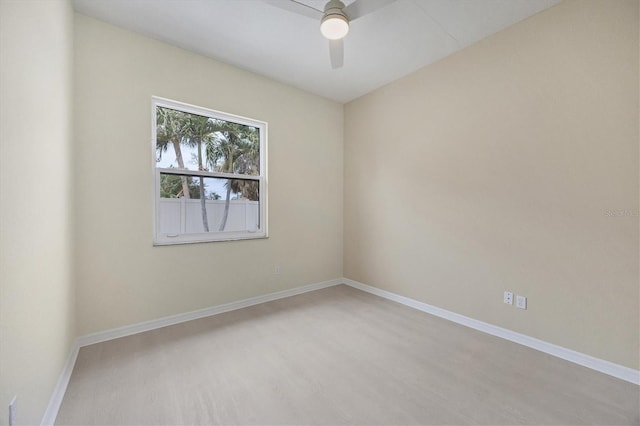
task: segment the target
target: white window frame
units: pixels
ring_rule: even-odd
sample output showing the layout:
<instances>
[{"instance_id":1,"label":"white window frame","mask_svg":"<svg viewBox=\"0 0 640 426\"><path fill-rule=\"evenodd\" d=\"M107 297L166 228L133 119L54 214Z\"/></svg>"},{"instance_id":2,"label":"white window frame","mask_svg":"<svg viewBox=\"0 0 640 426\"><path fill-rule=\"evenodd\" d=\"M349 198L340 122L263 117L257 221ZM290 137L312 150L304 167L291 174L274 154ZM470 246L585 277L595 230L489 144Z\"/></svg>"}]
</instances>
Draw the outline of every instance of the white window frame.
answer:
<instances>
[{"instance_id":1,"label":"white window frame","mask_svg":"<svg viewBox=\"0 0 640 426\"><path fill-rule=\"evenodd\" d=\"M167 245L197 243L267 238L267 130L268 126L266 122L188 104L159 97L153 96L151 112L152 120L152 138L151 142L153 183L153 245ZM164 107L188 113L231 122L258 128L260 135L260 175L256 176L228 173L160 168L156 167L156 159L157 155L156 146L157 131L156 112L157 107ZM164 173L197 177L255 180L259 182L259 219L260 227L256 232L242 231L214 231L199 233L171 234L167 233L161 233L159 228L160 176L161 172Z\"/></svg>"}]
</instances>

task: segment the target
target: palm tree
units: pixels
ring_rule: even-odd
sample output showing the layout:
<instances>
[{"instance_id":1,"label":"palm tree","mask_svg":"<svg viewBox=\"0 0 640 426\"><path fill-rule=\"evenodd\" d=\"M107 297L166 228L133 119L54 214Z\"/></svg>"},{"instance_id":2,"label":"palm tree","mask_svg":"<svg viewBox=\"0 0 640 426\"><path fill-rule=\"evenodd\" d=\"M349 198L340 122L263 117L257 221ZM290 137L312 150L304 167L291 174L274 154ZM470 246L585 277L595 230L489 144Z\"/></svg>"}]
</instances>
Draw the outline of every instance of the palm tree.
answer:
<instances>
[{"instance_id":1,"label":"palm tree","mask_svg":"<svg viewBox=\"0 0 640 426\"><path fill-rule=\"evenodd\" d=\"M212 169L221 172L234 173L234 164L237 160L237 155L238 139L236 128L238 125L234 123L230 123L218 120L217 124L218 130L216 133L215 143L209 143L207 146L207 160ZM224 231L227 222L230 203L230 196L232 187L227 180L224 213L218 231Z\"/></svg>"},{"instance_id":2,"label":"palm tree","mask_svg":"<svg viewBox=\"0 0 640 426\"><path fill-rule=\"evenodd\" d=\"M215 129L213 120L207 117L195 115L190 115L187 124L187 133L188 145L197 147L197 155L198 171L205 171L208 169L203 166L203 161L202 150L203 144L213 139L213 132ZM209 232L206 204L204 177L199 176L201 213L204 232Z\"/></svg>"},{"instance_id":3,"label":"palm tree","mask_svg":"<svg viewBox=\"0 0 640 426\"><path fill-rule=\"evenodd\" d=\"M207 117L183 112L167 108L157 107L157 134L156 147L160 160L162 153L168 149L169 143L173 146L176 157L176 161L181 169L185 169L181 146L196 148L196 159L199 171L207 171L204 166L202 153L203 143L207 143L213 139L213 132L215 131L214 120ZM204 177L199 176L199 194L203 227L205 232L209 232L206 204ZM182 183L182 194L187 199L192 198L192 189L190 185L191 178L186 176L179 176Z\"/></svg>"},{"instance_id":4,"label":"palm tree","mask_svg":"<svg viewBox=\"0 0 640 426\"><path fill-rule=\"evenodd\" d=\"M180 111L162 107L156 107L156 149L158 152L158 161L162 158L162 153L167 151L169 144L173 146L176 158L179 168L183 169L185 168L180 145L182 144L187 114ZM190 191L186 176L181 176L182 188L182 194L186 199L190 199Z\"/></svg>"},{"instance_id":5,"label":"palm tree","mask_svg":"<svg viewBox=\"0 0 640 426\"><path fill-rule=\"evenodd\" d=\"M259 158L260 160L259 151L260 147L259 142L259 131L253 127L242 126L241 140L241 144L238 150L241 154L237 158L237 163L235 169L235 173L250 175L259 175ZM257 202L259 198L258 189L258 183L254 180L231 180L232 192L242 194L243 197Z\"/></svg>"},{"instance_id":6,"label":"palm tree","mask_svg":"<svg viewBox=\"0 0 640 426\"><path fill-rule=\"evenodd\" d=\"M160 179L160 198L178 198L183 196L182 183L181 178L184 176L169 174L161 174ZM196 198L199 196L200 190L199 186L195 183L191 177L186 177L189 188L189 193L191 198Z\"/></svg>"},{"instance_id":7,"label":"palm tree","mask_svg":"<svg viewBox=\"0 0 640 426\"><path fill-rule=\"evenodd\" d=\"M259 131L255 128L216 119L214 138L206 143L206 154L208 167L219 172L254 175L259 174ZM252 180L230 179L226 184L225 210L220 224L219 231L224 231L228 217L231 192L240 193L250 199L258 200L258 183Z\"/></svg>"}]
</instances>

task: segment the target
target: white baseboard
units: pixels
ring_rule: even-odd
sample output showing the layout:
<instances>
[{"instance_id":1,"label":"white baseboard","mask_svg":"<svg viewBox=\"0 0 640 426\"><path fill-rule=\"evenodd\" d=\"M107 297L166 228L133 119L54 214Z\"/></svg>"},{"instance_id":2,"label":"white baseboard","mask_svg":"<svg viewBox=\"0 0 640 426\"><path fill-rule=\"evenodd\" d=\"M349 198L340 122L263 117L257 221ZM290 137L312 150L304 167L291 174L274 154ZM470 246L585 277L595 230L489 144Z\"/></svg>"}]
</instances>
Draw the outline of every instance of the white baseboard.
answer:
<instances>
[{"instance_id":1,"label":"white baseboard","mask_svg":"<svg viewBox=\"0 0 640 426\"><path fill-rule=\"evenodd\" d=\"M68 357L44 415L41 424L43 426L53 425L64 397L79 351L81 347L172 325L218 314L288 297L337 285L343 284L343 279L335 279L294 288L212 307L157 319L82 336L78 337Z\"/></svg>"},{"instance_id":2,"label":"white baseboard","mask_svg":"<svg viewBox=\"0 0 640 426\"><path fill-rule=\"evenodd\" d=\"M503 328L471 318L412 299L355 281L344 277L343 282L352 287L402 304L419 310L454 322L488 334L502 338L586 367L638 385L640 385L640 371L597 358Z\"/></svg>"},{"instance_id":3,"label":"white baseboard","mask_svg":"<svg viewBox=\"0 0 640 426\"><path fill-rule=\"evenodd\" d=\"M77 339L73 345L55 387L41 422L41 426L53 426L64 397L73 369L75 365L79 350Z\"/></svg>"},{"instance_id":4,"label":"white baseboard","mask_svg":"<svg viewBox=\"0 0 640 426\"><path fill-rule=\"evenodd\" d=\"M78 340L79 347L85 346L118 338L177 324L235 310L300 294L320 289L337 285L342 283L341 278L327 281L311 284L291 289L259 296L189 312L174 315L130 325L86 335L79 337Z\"/></svg>"},{"instance_id":5,"label":"white baseboard","mask_svg":"<svg viewBox=\"0 0 640 426\"><path fill-rule=\"evenodd\" d=\"M170 316L78 337L71 350L41 422L43 426L53 425L65 394L80 348L89 345L135 334L214 315L321 289L341 284L345 284L358 289L402 304L483 332L515 342L540 351L618 378L635 384L640 385L640 371L619 365L546 342L518 333L461 315L421 302L364 284L347 278L342 278L312 284L194 311Z\"/></svg>"}]
</instances>

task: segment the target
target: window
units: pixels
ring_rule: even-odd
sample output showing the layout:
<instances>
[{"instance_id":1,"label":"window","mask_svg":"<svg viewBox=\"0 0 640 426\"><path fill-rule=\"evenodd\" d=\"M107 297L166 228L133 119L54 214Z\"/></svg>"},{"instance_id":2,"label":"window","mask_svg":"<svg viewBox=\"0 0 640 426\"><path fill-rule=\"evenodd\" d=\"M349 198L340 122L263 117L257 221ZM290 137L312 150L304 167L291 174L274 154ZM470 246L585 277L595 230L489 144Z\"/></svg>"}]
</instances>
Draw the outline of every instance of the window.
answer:
<instances>
[{"instance_id":1,"label":"window","mask_svg":"<svg viewBox=\"0 0 640 426\"><path fill-rule=\"evenodd\" d=\"M152 135L154 187L154 245L160 245L259 238L266 238L266 151L267 123L154 97L152 101Z\"/></svg>"}]
</instances>

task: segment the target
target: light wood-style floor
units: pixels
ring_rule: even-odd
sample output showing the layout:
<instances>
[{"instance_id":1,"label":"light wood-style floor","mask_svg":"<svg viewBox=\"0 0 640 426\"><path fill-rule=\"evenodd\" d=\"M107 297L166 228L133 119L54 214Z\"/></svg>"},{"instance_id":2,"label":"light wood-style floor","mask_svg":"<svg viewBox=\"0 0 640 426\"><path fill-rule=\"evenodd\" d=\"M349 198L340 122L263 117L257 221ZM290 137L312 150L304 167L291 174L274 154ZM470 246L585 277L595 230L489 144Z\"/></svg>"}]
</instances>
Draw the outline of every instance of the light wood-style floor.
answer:
<instances>
[{"instance_id":1,"label":"light wood-style floor","mask_svg":"<svg viewBox=\"0 0 640 426\"><path fill-rule=\"evenodd\" d=\"M322 425L439 424L552 424L561 425L594 424L640 424L640 387L495 337L490 336L358 290L342 285L82 348L58 416L57 424L165 425L170 424Z\"/></svg>"}]
</instances>

